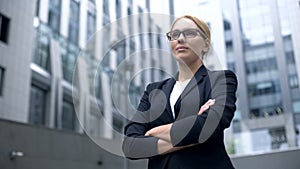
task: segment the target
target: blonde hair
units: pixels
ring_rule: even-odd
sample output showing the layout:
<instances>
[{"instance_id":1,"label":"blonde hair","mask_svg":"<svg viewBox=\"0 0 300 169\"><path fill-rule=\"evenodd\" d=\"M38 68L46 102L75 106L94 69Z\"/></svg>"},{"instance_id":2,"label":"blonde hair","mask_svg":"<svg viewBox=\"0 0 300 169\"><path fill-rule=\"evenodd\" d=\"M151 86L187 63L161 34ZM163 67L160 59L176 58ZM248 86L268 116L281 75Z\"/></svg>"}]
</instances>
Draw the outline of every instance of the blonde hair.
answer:
<instances>
[{"instance_id":1,"label":"blonde hair","mask_svg":"<svg viewBox=\"0 0 300 169\"><path fill-rule=\"evenodd\" d=\"M179 20L184 18L192 20L197 26L205 35L206 36L205 39L206 37L209 41L209 42L211 41L211 37L209 28L207 24L202 20L201 20L198 18L194 16L188 15L184 15L174 20L173 24L172 22L171 30L172 30L175 23Z\"/></svg>"}]
</instances>

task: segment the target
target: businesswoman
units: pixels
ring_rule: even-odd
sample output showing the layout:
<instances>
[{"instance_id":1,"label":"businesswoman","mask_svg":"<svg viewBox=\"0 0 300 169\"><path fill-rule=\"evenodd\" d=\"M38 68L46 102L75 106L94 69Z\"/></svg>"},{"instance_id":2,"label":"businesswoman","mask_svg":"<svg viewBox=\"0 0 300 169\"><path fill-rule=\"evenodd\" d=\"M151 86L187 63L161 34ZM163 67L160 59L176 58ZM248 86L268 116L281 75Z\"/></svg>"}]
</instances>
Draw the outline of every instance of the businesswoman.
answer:
<instances>
[{"instance_id":1,"label":"businesswoman","mask_svg":"<svg viewBox=\"0 0 300 169\"><path fill-rule=\"evenodd\" d=\"M237 79L234 73L228 70L220 71L209 71L203 64L203 57L210 51L210 31L205 22L193 16L186 15L176 19L171 27L171 31L166 34L172 50L172 54L178 65L178 72L176 76L162 81L149 84L146 89L135 114L125 127L124 132L123 151L126 157L132 159L140 159L145 158L149 159L148 164L148 169L230 169L234 168L226 151L223 141L224 137L223 133L225 129L229 127L236 109L235 103L236 101Z\"/></svg>"}]
</instances>

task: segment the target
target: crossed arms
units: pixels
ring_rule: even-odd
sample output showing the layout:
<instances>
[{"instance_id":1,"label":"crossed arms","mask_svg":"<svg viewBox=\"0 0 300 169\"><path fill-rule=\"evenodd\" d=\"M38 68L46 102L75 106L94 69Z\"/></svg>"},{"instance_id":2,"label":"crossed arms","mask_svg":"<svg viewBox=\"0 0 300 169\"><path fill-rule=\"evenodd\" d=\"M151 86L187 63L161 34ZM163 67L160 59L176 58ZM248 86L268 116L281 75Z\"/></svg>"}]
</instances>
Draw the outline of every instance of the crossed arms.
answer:
<instances>
[{"instance_id":1,"label":"crossed arms","mask_svg":"<svg viewBox=\"0 0 300 169\"><path fill-rule=\"evenodd\" d=\"M142 121L131 121L125 128L125 137L123 143L123 151L126 157L133 159L147 158L180 150L184 148L205 142L216 131L221 132L229 126L234 114L235 108L237 82L236 77L231 71L225 71L225 73L210 77L211 84L210 88L211 92L210 97L216 100L208 100L195 115L189 116L171 123L164 123L164 125L158 125L151 127L150 122L141 120ZM148 91L148 87L139 105L146 109L150 107ZM141 112L136 112L140 119L147 119L147 113Z\"/></svg>"}]
</instances>

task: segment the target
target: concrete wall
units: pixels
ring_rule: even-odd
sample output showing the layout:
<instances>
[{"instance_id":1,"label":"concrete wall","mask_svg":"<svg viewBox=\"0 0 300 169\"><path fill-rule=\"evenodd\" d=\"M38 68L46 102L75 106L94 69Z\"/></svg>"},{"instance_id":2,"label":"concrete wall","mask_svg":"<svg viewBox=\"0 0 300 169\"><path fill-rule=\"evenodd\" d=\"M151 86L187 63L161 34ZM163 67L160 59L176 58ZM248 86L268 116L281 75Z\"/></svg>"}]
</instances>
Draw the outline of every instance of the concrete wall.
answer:
<instances>
[{"instance_id":1,"label":"concrete wall","mask_svg":"<svg viewBox=\"0 0 300 169\"><path fill-rule=\"evenodd\" d=\"M233 157L231 158L233 163L236 168L237 169L299 169L300 167L300 150L298 147L297 149L293 149L284 151L281 151L269 153L251 155L243 156L239 156Z\"/></svg>"},{"instance_id":2,"label":"concrete wall","mask_svg":"<svg viewBox=\"0 0 300 169\"><path fill-rule=\"evenodd\" d=\"M42 127L38 127L4 120L0 120L0 169L17 169L21 168L40 169L40 168L47 169L72 169L115 169L124 168L124 158L112 154L102 149L93 142L85 135L72 132L62 131ZM142 160L140 161L132 161L128 162L128 169L134 168L139 169L146 168L146 162ZM9 154L13 151L17 151L25 153L23 157L17 157L13 160L11 160ZM97 164L101 161L101 165Z\"/></svg>"},{"instance_id":3,"label":"concrete wall","mask_svg":"<svg viewBox=\"0 0 300 169\"><path fill-rule=\"evenodd\" d=\"M65 169L69 168L76 169L119 169L121 168L126 169L124 166L124 158L119 156L114 155L102 149L93 142L85 135L72 132L62 131L42 127L38 127L20 123L3 120L0 119L0 169L17 169L21 168L40 169ZM300 149L292 149L294 150L281 151L256 155L240 156L233 156L232 160L236 169L300 169ZM138 161L127 161L127 169L142 169L146 169L146 160L140 160ZM24 157L17 157L12 160L9 155L13 151L19 151L24 153Z\"/></svg>"}]
</instances>

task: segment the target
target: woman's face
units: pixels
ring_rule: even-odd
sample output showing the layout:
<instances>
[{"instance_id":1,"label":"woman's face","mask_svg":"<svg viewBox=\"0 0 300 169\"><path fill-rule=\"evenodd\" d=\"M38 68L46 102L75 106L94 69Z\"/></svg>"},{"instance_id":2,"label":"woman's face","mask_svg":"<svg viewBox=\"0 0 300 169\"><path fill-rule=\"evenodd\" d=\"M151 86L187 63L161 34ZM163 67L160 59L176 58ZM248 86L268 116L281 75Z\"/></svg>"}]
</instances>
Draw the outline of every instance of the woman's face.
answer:
<instances>
[{"instance_id":1,"label":"woman's face","mask_svg":"<svg viewBox=\"0 0 300 169\"><path fill-rule=\"evenodd\" d=\"M183 61L187 64L193 63L194 62L200 59L202 61L201 57L202 59L203 52L207 52L209 47L209 43L207 41L209 40L204 39L200 34L200 33L196 35L198 36L192 37L185 37L182 32L178 38L179 39L170 41L170 44L174 58L178 61L182 60ZM190 29L195 29L201 31L195 23L191 20L186 18L183 18L176 21L171 31L175 31L177 30L181 32Z\"/></svg>"}]
</instances>

